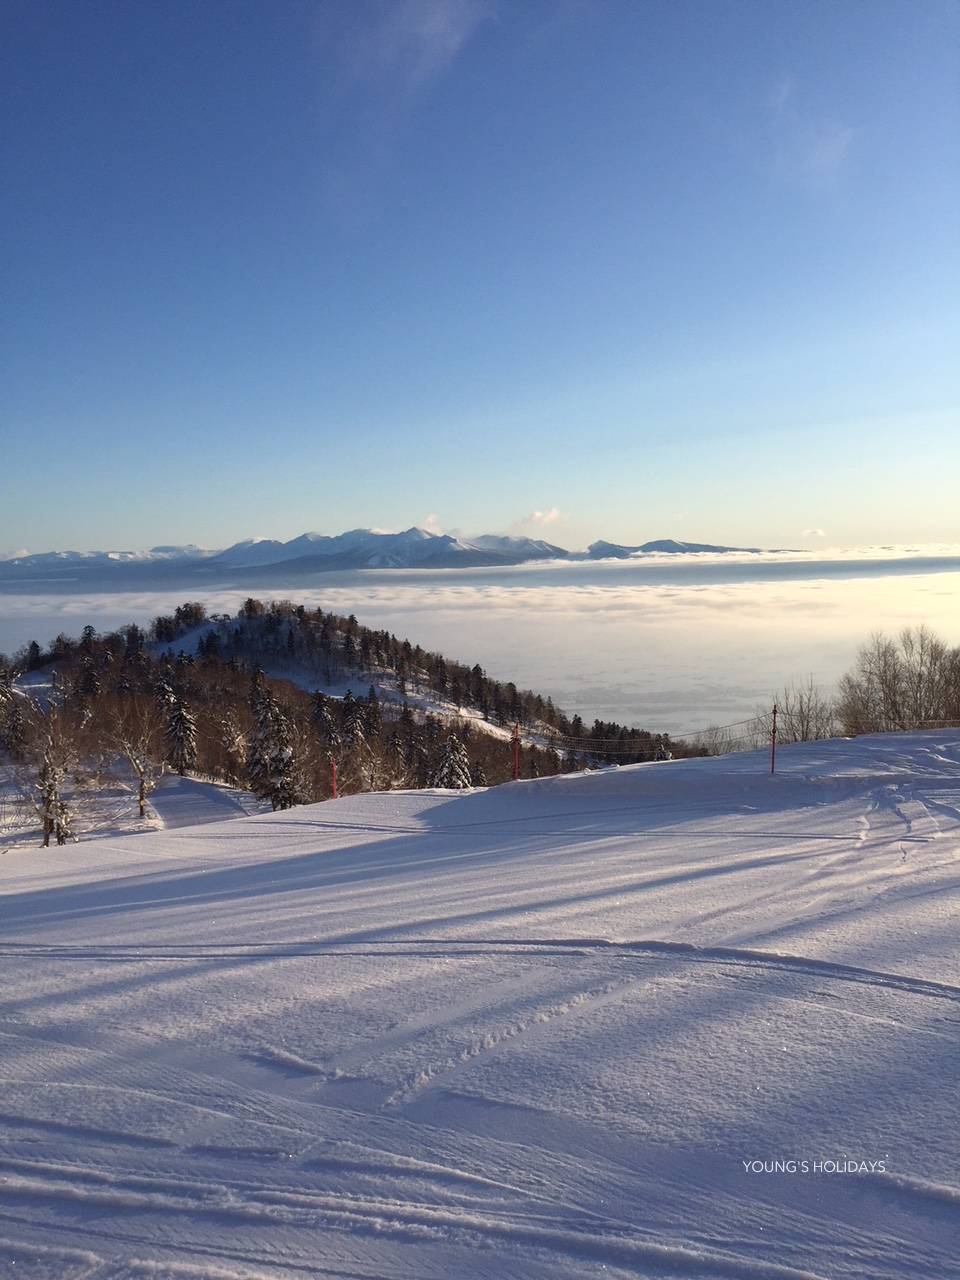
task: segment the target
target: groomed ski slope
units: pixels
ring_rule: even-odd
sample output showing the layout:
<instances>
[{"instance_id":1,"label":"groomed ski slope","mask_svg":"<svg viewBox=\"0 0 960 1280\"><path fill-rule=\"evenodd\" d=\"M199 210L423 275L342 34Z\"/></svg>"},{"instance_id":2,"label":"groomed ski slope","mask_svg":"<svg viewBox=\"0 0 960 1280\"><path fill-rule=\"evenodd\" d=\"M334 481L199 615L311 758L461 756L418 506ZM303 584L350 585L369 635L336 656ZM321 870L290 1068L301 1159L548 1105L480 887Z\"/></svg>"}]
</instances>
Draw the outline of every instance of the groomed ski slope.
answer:
<instances>
[{"instance_id":1,"label":"groomed ski slope","mask_svg":"<svg viewBox=\"0 0 960 1280\"><path fill-rule=\"evenodd\" d=\"M361 796L292 811L0 858L0 947L4 976L0 1025L0 1275L38 1280L224 1280L303 1276L375 1280L539 1280L598 1276L874 1280L960 1277L960 735L956 731L829 742L782 749L775 779L761 754L635 767L467 793L421 792ZM809 1172L747 1172L743 1161L808 1160ZM875 1162L867 1173L813 1171L829 1162Z\"/></svg>"}]
</instances>

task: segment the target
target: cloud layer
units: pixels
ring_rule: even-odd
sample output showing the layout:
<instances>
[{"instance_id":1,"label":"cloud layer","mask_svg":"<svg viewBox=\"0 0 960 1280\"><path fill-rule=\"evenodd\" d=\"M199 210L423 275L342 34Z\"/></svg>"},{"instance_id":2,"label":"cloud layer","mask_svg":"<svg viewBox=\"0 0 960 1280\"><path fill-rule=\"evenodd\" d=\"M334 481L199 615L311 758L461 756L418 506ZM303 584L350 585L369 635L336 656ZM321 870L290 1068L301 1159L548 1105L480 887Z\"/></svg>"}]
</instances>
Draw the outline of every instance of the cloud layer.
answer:
<instances>
[{"instance_id":1,"label":"cloud layer","mask_svg":"<svg viewBox=\"0 0 960 1280\"><path fill-rule=\"evenodd\" d=\"M674 732L739 719L789 680L807 678L832 686L874 628L893 632L925 621L955 644L960 638L960 572L914 575L887 571L874 577L730 582L693 585L650 585L611 566L588 581L573 580L563 565L553 571L499 575L495 582L464 573L437 573L428 579L366 574L364 580L317 588L279 588L259 593L349 615L470 663L479 661L491 675L551 694L562 708L585 716L626 720ZM44 642L61 630L76 635L88 621L102 630L168 612L183 599L183 592L30 597L0 594L0 650L12 651L33 636ZM249 590L208 592L204 601L212 612L235 612Z\"/></svg>"}]
</instances>

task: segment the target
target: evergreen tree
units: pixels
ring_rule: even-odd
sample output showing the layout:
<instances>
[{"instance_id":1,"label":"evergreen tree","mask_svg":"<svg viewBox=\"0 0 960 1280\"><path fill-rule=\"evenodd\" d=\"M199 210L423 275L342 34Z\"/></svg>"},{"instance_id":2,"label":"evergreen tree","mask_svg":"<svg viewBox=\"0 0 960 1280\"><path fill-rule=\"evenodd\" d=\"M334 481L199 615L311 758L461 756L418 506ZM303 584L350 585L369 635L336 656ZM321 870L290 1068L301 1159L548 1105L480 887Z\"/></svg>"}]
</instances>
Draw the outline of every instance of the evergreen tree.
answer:
<instances>
[{"instance_id":1,"label":"evergreen tree","mask_svg":"<svg viewBox=\"0 0 960 1280\"><path fill-rule=\"evenodd\" d=\"M302 802L302 791L299 785L292 726L276 699L267 691L263 691L257 705L255 725L247 761L248 774L251 788L258 797L270 801L273 811L285 809Z\"/></svg>"},{"instance_id":2,"label":"evergreen tree","mask_svg":"<svg viewBox=\"0 0 960 1280\"><path fill-rule=\"evenodd\" d=\"M172 766L182 778L187 771L196 767L197 757L196 724L194 717L181 697L173 695L168 704L168 713L165 733L168 749L168 757Z\"/></svg>"},{"instance_id":3,"label":"evergreen tree","mask_svg":"<svg viewBox=\"0 0 960 1280\"><path fill-rule=\"evenodd\" d=\"M214 661L220 658L221 650L221 645L219 637L215 631L210 631L200 639L198 646L198 652L203 659L209 661Z\"/></svg>"},{"instance_id":4,"label":"evergreen tree","mask_svg":"<svg viewBox=\"0 0 960 1280\"><path fill-rule=\"evenodd\" d=\"M168 716L171 708L176 701L176 696L170 684L166 680L161 680L154 686L154 695L158 708L163 716Z\"/></svg>"},{"instance_id":5,"label":"evergreen tree","mask_svg":"<svg viewBox=\"0 0 960 1280\"><path fill-rule=\"evenodd\" d=\"M101 681L93 659L85 655L80 661L78 673L75 679L74 688L75 697L82 702L98 697L101 691Z\"/></svg>"},{"instance_id":6,"label":"evergreen tree","mask_svg":"<svg viewBox=\"0 0 960 1280\"><path fill-rule=\"evenodd\" d=\"M265 672L256 666L251 673L250 681L249 702L251 709L256 713L260 702L265 693L265 688L264 684Z\"/></svg>"},{"instance_id":7,"label":"evergreen tree","mask_svg":"<svg viewBox=\"0 0 960 1280\"><path fill-rule=\"evenodd\" d=\"M319 689L314 695L314 701L311 718L321 745L327 752L335 753L340 744L340 733L335 719L331 709L331 700Z\"/></svg>"},{"instance_id":8,"label":"evergreen tree","mask_svg":"<svg viewBox=\"0 0 960 1280\"><path fill-rule=\"evenodd\" d=\"M132 624L125 629L126 657L131 660L135 655L140 656L143 651L144 639L143 632L136 624Z\"/></svg>"},{"instance_id":9,"label":"evergreen tree","mask_svg":"<svg viewBox=\"0 0 960 1280\"><path fill-rule=\"evenodd\" d=\"M14 759L20 759L25 742L26 732L25 723L19 697L14 693L12 675L8 667L0 667L0 749Z\"/></svg>"},{"instance_id":10,"label":"evergreen tree","mask_svg":"<svg viewBox=\"0 0 960 1280\"><path fill-rule=\"evenodd\" d=\"M417 728L411 737L409 751L412 779L414 788L424 788L431 785L432 771L430 767L430 752L423 731Z\"/></svg>"},{"instance_id":11,"label":"evergreen tree","mask_svg":"<svg viewBox=\"0 0 960 1280\"><path fill-rule=\"evenodd\" d=\"M479 760L474 760L471 766L470 773L470 785L473 787L488 787L488 782L482 764Z\"/></svg>"},{"instance_id":12,"label":"evergreen tree","mask_svg":"<svg viewBox=\"0 0 960 1280\"><path fill-rule=\"evenodd\" d=\"M382 715L378 697L375 687L371 685L368 694L365 712L365 735L369 738L377 738L380 734L382 727Z\"/></svg>"},{"instance_id":13,"label":"evergreen tree","mask_svg":"<svg viewBox=\"0 0 960 1280\"><path fill-rule=\"evenodd\" d=\"M385 757L385 764L391 775L391 786L396 787L405 787L408 783L408 744L399 732L395 731L387 738Z\"/></svg>"},{"instance_id":14,"label":"evergreen tree","mask_svg":"<svg viewBox=\"0 0 960 1280\"><path fill-rule=\"evenodd\" d=\"M341 713L343 733L346 744L350 749L360 749L366 744L366 720L365 709L348 689L342 701Z\"/></svg>"},{"instance_id":15,"label":"evergreen tree","mask_svg":"<svg viewBox=\"0 0 960 1280\"><path fill-rule=\"evenodd\" d=\"M22 760L26 739L26 724L19 698L13 697L0 717L0 750L4 751L14 760Z\"/></svg>"},{"instance_id":16,"label":"evergreen tree","mask_svg":"<svg viewBox=\"0 0 960 1280\"><path fill-rule=\"evenodd\" d=\"M434 787L454 789L467 789L472 786L470 761L462 744L456 735L450 735L446 743L443 756L433 776L430 785Z\"/></svg>"}]
</instances>

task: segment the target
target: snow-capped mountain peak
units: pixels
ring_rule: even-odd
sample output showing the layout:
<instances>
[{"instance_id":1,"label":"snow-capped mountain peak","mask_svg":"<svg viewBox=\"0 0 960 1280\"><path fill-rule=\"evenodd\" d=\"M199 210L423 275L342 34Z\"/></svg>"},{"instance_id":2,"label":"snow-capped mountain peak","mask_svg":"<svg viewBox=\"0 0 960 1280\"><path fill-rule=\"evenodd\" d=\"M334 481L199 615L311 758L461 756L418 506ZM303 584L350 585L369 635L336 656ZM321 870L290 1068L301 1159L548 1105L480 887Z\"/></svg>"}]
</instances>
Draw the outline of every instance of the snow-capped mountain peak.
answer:
<instances>
[{"instance_id":1,"label":"snow-capped mountain peak","mask_svg":"<svg viewBox=\"0 0 960 1280\"><path fill-rule=\"evenodd\" d=\"M574 553L544 540L521 536L494 534L460 537L414 525L397 532L358 527L332 536L310 530L286 541L262 537L245 538L221 550L207 550L193 544L155 546L145 551L58 551L26 555L0 562L0 580L24 579L28 573L53 576L67 565L85 580L92 582L96 573L146 576L163 574L168 579L181 565L184 573L203 573L205 586L214 581L210 575L218 568L233 575L259 571L258 581L263 584L268 570L295 576L352 569L491 567L552 559L628 558L649 553L669 554L714 553L745 549L667 539L630 547L601 541L593 543L586 552Z\"/></svg>"}]
</instances>

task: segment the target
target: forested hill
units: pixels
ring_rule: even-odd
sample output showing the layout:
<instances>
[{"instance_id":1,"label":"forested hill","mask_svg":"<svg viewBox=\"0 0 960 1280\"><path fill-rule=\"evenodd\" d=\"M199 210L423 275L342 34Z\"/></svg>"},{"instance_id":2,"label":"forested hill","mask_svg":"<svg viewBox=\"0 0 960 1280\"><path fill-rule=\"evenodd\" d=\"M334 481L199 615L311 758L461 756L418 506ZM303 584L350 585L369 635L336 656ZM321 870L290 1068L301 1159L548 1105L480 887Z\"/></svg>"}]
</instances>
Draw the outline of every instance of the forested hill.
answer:
<instances>
[{"instance_id":1,"label":"forested hill","mask_svg":"<svg viewBox=\"0 0 960 1280\"><path fill-rule=\"evenodd\" d=\"M362 627L358 621L286 601L266 603L250 597L236 615L208 615L202 603L187 603L145 628L132 625L102 636L89 625L77 640L61 635L46 651L34 642L0 667L0 750L29 762L51 750L63 761L121 754L137 769L170 767L249 787L279 807L331 795L334 763L341 790L354 791L437 785L483 785L506 781L516 768L511 738L518 724L522 734L521 774L526 777L568 771L616 760L620 763L653 759L657 744L653 732L599 721L589 726L559 710L549 697L489 677L480 666L452 661L386 631ZM10 696L18 672L50 674L47 705ZM684 754L682 744L671 744L675 754Z\"/></svg>"}]
</instances>

